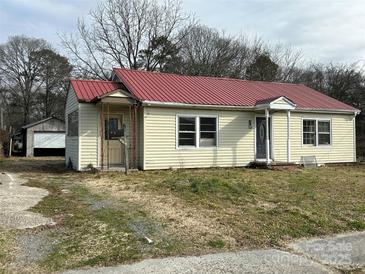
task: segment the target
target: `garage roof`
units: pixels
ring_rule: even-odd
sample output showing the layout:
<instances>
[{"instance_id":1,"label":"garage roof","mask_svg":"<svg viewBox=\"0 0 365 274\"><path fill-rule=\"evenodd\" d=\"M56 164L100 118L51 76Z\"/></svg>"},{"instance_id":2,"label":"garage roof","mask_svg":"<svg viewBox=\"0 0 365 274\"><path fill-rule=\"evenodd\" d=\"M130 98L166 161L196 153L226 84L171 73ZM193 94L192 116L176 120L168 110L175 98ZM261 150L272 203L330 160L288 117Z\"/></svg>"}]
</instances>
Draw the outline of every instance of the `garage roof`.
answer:
<instances>
[{"instance_id":1,"label":"garage roof","mask_svg":"<svg viewBox=\"0 0 365 274\"><path fill-rule=\"evenodd\" d=\"M53 119L56 119L62 122L64 122L64 121L56 117L51 116L51 117L46 118L32 123L26 125L21 128L26 129L34 126L45 122Z\"/></svg>"}]
</instances>

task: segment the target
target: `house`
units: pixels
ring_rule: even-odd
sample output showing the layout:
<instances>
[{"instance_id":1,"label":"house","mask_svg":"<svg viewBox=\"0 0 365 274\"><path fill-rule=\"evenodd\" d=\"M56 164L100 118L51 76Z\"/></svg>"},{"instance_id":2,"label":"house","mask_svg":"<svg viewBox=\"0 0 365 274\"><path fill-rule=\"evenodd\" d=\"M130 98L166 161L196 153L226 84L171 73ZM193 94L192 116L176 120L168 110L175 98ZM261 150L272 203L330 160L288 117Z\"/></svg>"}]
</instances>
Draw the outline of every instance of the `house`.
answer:
<instances>
[{"instance_id":1,"label":"house","mask_svg":"<svg viewBox=\"0 0 365 274\"><path fill-rule=\"evenodd\" d=\"M114 68L112 81L82 80L72 80L68 94L66 110L66 163L79 171L91 166L106 169L125 165L124 149L120 139L125 134L127 138L128 161L131 167L146 170L154 169L245 166L254 161L301 163L303 156L315 156L319 163L356 162L355 121L358 110L301 84L275 83L211 77L189 76Z\"/></svg>"},{"instance_id":2,"label":"house","mask_svg":"<svg viewBox=\"0 0 365 274\"><path fill-rule=\"evenodd\" d=\"M23 141L21 145L22 147L23 153L26 157L35 156L65 156L65 122L55 117L49 117L44 119L28 124L22 127L20 134ZM17 142L13 142L14 146Z\"/></svg>"}]
</instances>

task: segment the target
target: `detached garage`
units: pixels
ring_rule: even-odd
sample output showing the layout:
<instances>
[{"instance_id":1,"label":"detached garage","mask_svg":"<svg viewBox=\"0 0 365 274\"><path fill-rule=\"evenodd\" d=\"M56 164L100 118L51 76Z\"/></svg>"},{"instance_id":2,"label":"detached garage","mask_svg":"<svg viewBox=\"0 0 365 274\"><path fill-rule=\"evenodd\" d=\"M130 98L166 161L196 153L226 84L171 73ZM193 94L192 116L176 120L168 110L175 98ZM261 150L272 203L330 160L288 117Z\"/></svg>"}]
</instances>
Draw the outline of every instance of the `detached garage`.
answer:
<instances>
[{"instance_id":1,"label":"detached garage","mask_svg":"<svg viewBox=\"0 0 365 274\"><path fill-rule=\"evenodd\" d=\"M32 156L65 156L65 122L55 117L50 117L21 127L23 132L25 156L29 157Z\"/></svg>"}]
</instances>

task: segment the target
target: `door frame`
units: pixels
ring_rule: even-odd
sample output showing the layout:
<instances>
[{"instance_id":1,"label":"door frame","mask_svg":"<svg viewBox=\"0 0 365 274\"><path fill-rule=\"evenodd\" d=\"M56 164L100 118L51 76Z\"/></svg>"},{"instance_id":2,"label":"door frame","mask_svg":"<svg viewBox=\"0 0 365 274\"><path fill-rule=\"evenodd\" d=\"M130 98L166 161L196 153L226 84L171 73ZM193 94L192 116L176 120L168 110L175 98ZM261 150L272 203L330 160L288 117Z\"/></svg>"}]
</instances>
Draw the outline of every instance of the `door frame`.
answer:
<instances>
[{"instance_id":1,"label":"door frame","mask_svg":"<svg viewBox=\"0 0 365 274\"><path fill-rule=\"evenodd\" d=\"M265 161L266 161L266 158L257 158L257 149L256 142L257 126L256 117L266 118L267 117L263 114L255 114L254 119L254 157L255 161L260 161L258 162ZM272 120L273 115L271 114L269 114L270 122L270 140L269 144L270 150L269 148L270 154L270 161L272 161L273 149L272 142L273 144L273 118Z\"/></svg>"},{"instance_id":2,"label":"door frame","mask_svg":"<svg viewBox=\"0 0 365 274\"><path fill-rule=\"evenodd\" d=\"M118 116L121 118L120 123L121 123L121 127L123 127L123 124L125 120L125 112L119 112L121 111L114 112L110 112L104 111L103 114L104 118L102 122L102 127L103 129L101 138L102 138L104 142L104 146L108 146L107 144L109 140L105 138L105 131L106 127L105 120L108 120L108 118L112 118L116 116ZM99 148L104 150L104 157L106 156L105 151L107 150L108 155L109 153L109 148L105 149L105 147L103 148L101 148L101 143ZM122 158L122 163L121 161L120 165L123 165L123 161L124 161ZM109 166L111 164L107 163L106 164L105 166ZM123 145L121 143L121 149L123 149Z\"/></svg>"}]
</instances>

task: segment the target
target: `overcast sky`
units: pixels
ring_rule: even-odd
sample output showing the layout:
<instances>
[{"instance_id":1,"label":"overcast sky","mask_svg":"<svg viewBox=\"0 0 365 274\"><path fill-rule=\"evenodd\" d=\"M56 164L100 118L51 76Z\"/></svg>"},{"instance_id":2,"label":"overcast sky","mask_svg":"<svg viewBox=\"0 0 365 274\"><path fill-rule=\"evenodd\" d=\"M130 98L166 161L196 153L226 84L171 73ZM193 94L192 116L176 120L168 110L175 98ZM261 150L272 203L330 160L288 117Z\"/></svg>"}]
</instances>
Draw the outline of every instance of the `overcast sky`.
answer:
<instances>
[{"instance_id":1,"label":"overcast sky","mask_svg":"<svg viewBox=\"0 0 365 274\"><path fill-rule=\"evenodd\" d=\"M365 63L365 0L359 0L182 0L184 11L194 13L201 23L224 31L234 35L243 33L252 36L258 36L273 43L280 42L290 45L302 50L306 61L337 62L352 62L360 60ZM30 36L43 38L49 41L56 47L61 47L57 33L74 31L78 17L87 16L90 9L95 7L97 0L0 0L0 43L6 42L8 35L24 34Z\"/></svg>"}]
</instances>

